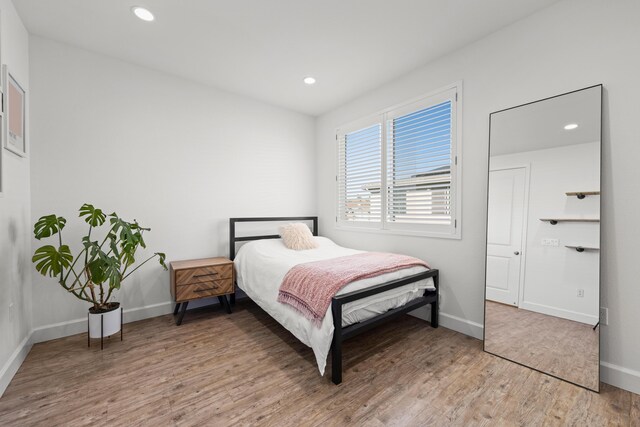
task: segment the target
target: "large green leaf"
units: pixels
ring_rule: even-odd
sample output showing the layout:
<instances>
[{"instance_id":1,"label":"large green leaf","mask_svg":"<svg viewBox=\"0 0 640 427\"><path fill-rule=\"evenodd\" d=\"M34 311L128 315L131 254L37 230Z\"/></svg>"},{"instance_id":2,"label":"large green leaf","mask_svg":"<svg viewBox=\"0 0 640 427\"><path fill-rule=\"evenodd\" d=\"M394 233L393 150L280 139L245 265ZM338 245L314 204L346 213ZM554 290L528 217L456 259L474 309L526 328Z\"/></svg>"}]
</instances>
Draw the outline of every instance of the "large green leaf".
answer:
<instances>
[{"instance_id":1,"label":"large green leaf","mask_svg":"<svg viewBox=\"0 0 640 427\"><path fill-rule=\"evenodd\" d=\"M119 258L127 267L135 263L135 253L139 247L146 248L142 233L149 229L142 228L137 222L129 223L112 214L110 220L112 227L112 231L117 234L119 241L120 249Z\"/></svg>"},{"instance_id":2,"label":"large green leaf","mask_svg":"<svg viewBox=\"0 0 640 427\"><path fill-rule=\"evenodd\" d=\"M101 226L106 220L106 216L101 209L95 208L93 205L85 203L80 209L79 212L80 212L79 217L84 218L85 222L86 222L93 227Z\"/></svg>"},{"instance_id":3,"label":"large green leaf","mask_svg":"<svg viewBox=\"0 0 640 427\"><path fill-rule=\"evenodd\" d=\"M39 240L43 238L49 237L55 234L59 231L63 229L66 223L66 219L53 214L51 215L42 216L35 224L34 227L34 232L35 238Z\"/></svg>"},{"instance_id":4,"label":"large green leaf","mask_svg":"<svg viewBox=\"0 0 640 427\"><path fill-rule=\"evenodd\" d=\"M82 242L87 252L89 262L90 262L96 259L101 251L98 241L91 241L89 236L82 237Z\"/></svg>"},{"instance_id":5,"label":"large green leaf","mask_svg":"<svg viewBox=\"0 0 640 427\"><path fill-rule=\"evenodd\" d=\"M109 241L109 246L114 255L118 258L121 258L121 254L119 249L116 243L116 239L114 238L110 238Z\"/></svg>"},{"instance_id":6,"label":"large green leaf","mask_svg":"<svg viewBox=\"0 0 640 427\"><path fill-rule=\"evenodd\" d=\"M165 261L166 257L165 253L156 253L156 256L157 254L159 258L159 262L162 267L166 270L167 270L167 267Z\"/></svg>"},{"instance_id":7,"label":"large green leaf","mask_svg":"<svg viewBox=\"0 0 640 427\"><path fill-rule=\"evenodd\" d=\"M73 256L71 253L70 249L67 245L63 245L58 249L51 245L47 245L36 250L32 258L32 262L36 264L36 270L46 277L48 275L52 277L57 276L62 272L64 268L69 268L73 260Z\"/></svg>"},{"instance_id":8,"label":"large green leaf","mask_svg":"<svg viewBox=\"0 0 640 427\"><path fill-rule=\"evenodd\" d=\"M83 245L86 249L90 249L90 248L99 246L97 241L92 241L89 236L83 236L81 240Z\"/></svg>"},{"instance_id":9,"label":"large green leaf","mask_svg":"<svg viewBox=\"0 0 640 427\"><path fill-rule=\"evenodd\" d=\"M89 272L91 281L96 284L100 284L104 282L107 278L106 273L104 267L104 263L101 259L97 259L87 264L87 268Z\"/></svg>"},{"instance_id":10,"label":"large green leaf","mask_svg":"<svg viewBox=\"0 0 640 427\"><path fill-rule=\"evenodd\" d=\"M123 245L119 258L127 267L133 265L135 262L135 257L136 247L131 245Z\"/></svg>"},{"instance_id":11,"label":"large green leaf","mask_svg":"<svg viewBox=\"0 0 640 427\"><path fill-rule=\"evenodd\" d=\"M123 244L137 244L137 235L140 232L134 231L136 226L121 219L117 217L112 217L110 221L112 226L113 233L119 233L119 237L123 242Z\"/></svg>"},{"instance_id":12,"label":"large green leaf","mask_svg":"<svg viewBox=\"0 0 640 427\"><path fill-rule=\"evenodd\" d=\"M116 261L111 263L107 266L107 270L109 274L109 285L111 288L120 289L121 286L122 276L119 270L120 264Z\"/></svg>"},{"instance_id":13,"label":"large green leaf","mask_svg":"<svg viewBox=\"0 0 640 427\"><path fill-rule=\"evenodd\" d=\"M120 289L122 277L120 273L120 267L121 265L118 259L114 257L109 257L105 259L104 266L105 272L108 278L110 288Z\"/></svg>"},{"instance_id":14,"label":"large green leaf","mask_svg":"<svg viewBox=\"0 0 640 427\"><path fill-rule=\"evenodd\" d=\"M108 281L111 288L119 289L122 278L120 272L120 263L117 258L108 256L103 253L102 252L99 258L89 263L87 267L91 275L91 281L96 284L100 284L106 281Z\"/></svg>"},{"instance_id":15,"label":"large green leaf","mask_svg":"<svg viewBox=\"0 0 640 427\"><path fill-rule=\"evenodd\" d=\"M118 217L117 213L114 212L109 215L110 219L110 223L112 227L112 231L117 232L123 225L124 221Z\"/></svg>"}]
</instances>

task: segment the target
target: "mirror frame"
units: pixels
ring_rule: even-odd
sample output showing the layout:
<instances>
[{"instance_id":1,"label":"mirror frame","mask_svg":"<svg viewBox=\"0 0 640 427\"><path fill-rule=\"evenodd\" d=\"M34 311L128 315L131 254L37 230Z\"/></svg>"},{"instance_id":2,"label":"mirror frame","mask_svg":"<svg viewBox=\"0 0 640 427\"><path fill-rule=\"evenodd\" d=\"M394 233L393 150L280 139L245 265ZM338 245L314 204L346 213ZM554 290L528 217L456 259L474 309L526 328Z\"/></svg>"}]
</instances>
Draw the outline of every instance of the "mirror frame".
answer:
<instances>
[{"instance_id":1,"label":"mirror frame","mask_svg":"<svg viewBox=\"0 0 640 427\"><path fill-rule=\"evenodd\" d=\"M604 85L600 83L548 97L495 111L489 114L489 138L487 146L488 153L487 160L487 168L486 172L487 178L485 212L488 212L489 200L489 178L491 154L491 124L493 115L518 108L572 94L578 92L598 87L600 88L600 170L599 174L601 194L602 196L603 160L603 139L604 133L603 129L604 117ZM483 329L483 351L487 353L508 361L533 370L593 392L600 393L601 371L601 354L602 340L601 327L599 318L597 324L598 327L598 385L596 389L592 389L588 387L524 364L501 355L490 352L486 348L486 316L487 276L487 266L488 224L489 219L487 213L485 223L484 270ZM599 243L600 253L598 259L598 306L600 310L602 295L602 220L603 206L602 199L600 199L599 210L600 219L599 228Z\"/></svg>"}]
</instances>

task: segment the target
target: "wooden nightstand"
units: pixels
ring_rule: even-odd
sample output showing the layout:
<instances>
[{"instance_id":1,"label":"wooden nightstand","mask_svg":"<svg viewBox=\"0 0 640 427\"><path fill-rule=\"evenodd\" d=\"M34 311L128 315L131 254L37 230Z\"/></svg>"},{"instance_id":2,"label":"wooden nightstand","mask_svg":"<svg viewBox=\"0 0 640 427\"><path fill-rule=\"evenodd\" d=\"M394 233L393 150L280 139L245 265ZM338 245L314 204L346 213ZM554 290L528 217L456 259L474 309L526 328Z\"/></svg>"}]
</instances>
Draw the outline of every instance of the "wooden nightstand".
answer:
<instances>
[{"instance_id":1,"label":"wooden nightstand","mask_svg":"<svg viewBox=\"0 0 640 427\"><path fill-rule=\"evenodd\" d=\"M235 292L234 285L234 270L232 260L221 257L170 262L171 294L176 303L173 316L178 315L175 325L180 325L186 311L189 301L217 296L221 304L230 315L231 307L225 295L231 295Z\"/></svg>"}]
</instances>

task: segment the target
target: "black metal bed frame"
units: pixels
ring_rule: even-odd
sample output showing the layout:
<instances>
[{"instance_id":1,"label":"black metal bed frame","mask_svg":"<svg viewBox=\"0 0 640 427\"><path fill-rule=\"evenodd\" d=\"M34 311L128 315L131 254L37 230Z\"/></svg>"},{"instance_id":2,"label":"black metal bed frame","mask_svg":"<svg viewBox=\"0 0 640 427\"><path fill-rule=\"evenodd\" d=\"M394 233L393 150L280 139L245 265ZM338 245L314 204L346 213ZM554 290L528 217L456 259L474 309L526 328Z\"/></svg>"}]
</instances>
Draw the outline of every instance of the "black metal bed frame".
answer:
<instances>
[{"instance_id":1,"label":"black metal bed frame","mask_svg":"<svg viewBox=\"0 0 640 427\"><path fill-rule=\"evenodd\" d=\"M438 328L439 300L439 272L436 268L413 275L333 297L331 302L334 331L331 348L332 366L332 382L339 385L342 381L342 345L344 340L351 338L392 319L426 305L431 304L431 327ZM426 279L431 277L434 279L435 291L426 290L422 298L412 300L403 306L396 308L359 323L342 327L342 308L344 304L384 292L418 281ZM305 216L303 217L266 217L230 218L230 259L234 260L236 251L236 242L280 238L280 235L268 235L236 237L236 222L271 222L294 221L313 221L313 235L318 237L318 216ZM235 301L235 293L231 297L232 305Z\"/></svg>"}]
</instances>

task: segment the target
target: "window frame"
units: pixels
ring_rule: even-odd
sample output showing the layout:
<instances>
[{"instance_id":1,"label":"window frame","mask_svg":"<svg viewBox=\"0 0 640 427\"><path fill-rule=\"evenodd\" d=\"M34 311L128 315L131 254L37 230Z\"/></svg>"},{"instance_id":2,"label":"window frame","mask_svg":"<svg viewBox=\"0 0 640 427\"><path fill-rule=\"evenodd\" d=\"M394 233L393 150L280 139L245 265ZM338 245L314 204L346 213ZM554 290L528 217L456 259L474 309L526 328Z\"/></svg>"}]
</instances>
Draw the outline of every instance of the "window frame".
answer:
<instances>
[{"instance_id":1,"label":"window frame","mask_svg":"<svg viewBox=\"0 0 640 427\"><path fill-rule=\"evenodd\" d=\"M375 113L348 123L337 128L335 133L336 143L335 159L334 163L335 171L335 225L336 229L348 231L356 231L395 235L406 235L453 239L461 239L462 187L462 81L458 81L433 91L383 109ZM410 223L401 224L388 221L387 203L388 199L387 192L382 190L387 188L388 175L387 164L388 130L387 121L450 99L452 101L451 150L451 225L433 225ZM338 170L340 159L341 141L345 134L380 123L382 133L381 150L381 179L382 208L380 221L351 221L340 219L340 183Z\"/></svg>"}]
</instances>

